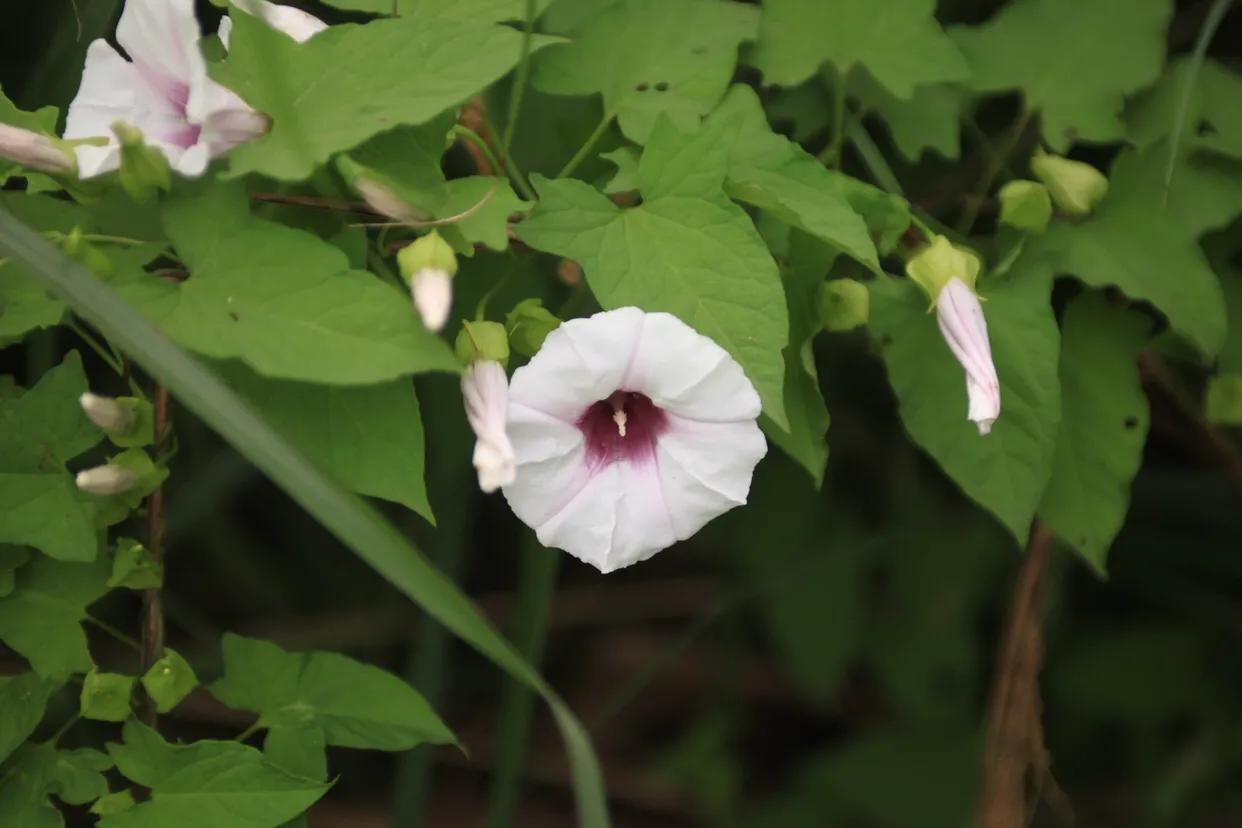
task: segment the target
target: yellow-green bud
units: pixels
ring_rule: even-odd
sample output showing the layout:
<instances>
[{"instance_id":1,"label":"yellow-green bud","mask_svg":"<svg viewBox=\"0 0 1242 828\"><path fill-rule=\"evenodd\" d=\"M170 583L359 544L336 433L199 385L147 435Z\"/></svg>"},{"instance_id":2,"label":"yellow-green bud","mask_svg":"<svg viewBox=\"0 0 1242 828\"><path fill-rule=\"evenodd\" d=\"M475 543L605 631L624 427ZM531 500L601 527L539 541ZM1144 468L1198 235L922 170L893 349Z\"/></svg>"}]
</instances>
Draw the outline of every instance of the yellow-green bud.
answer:
<instances>
[{"instance_id":1,"label":"yellow-green bud","mask_svg":"<svg viewBox=\"0 0 1242 828\"><path fill-rule=\"evenodd\" d=\"M561 325L560 319L543 307L540 300L532 298L524 300L515 306L506 316L506 327L508 331L512 350L521 355L529 357L538 351L547 335Z\"/></svg>"},{"instance_id":2,"label":"yellow-green bud","mask_svg":"<svg viewBox=\"0 0 1242 828\"><path fill-rule=\"evenodd\" d=\"M171 187L171 173L167 158L161 152L145 144L141 131L119 120L111 126L121 145L119 180L126 192L136 201L142 203L152 198L157 190L168 191Z\"/></svg>"},{"instance_id":3,"label":"yellow-green bud","mask_svg":"<svg viewBox=\"0 0 1242 828\"><path fill-rule=\"evenodd\" d=\"M1034 234L1041 234L1046 228L1051 217L1052 207L1049 191L1042 183L1026 180L1014 180L1002 187L998 194L1001 205L1000 218L1001 222L1022 231Z\"/></svg>"},{"instance_id":4,"label":"yellow-green bud","mask_svg":"<svg viewBox=\"0 0 1242 828\"><path fill-rule=\"evenodd\" d=\"M416 276L423 270L439 271L451 277L457 272L457 259L452 247L434 230L404 247L397 255L399 271L406 282L412 284Z\"/></svg>"},{"instance_id":5,"label":"yellow-green bud","mask_svg":"<svg viewBox=\"0 0 1242 828\"><path fill-rule=\"evenodd\" d=\"M456 355L463 364L469 365L476 361L485 360L498 362L507 367L509 356L509 343L505 327L499 323L487 321L463 321L461 330L456 338L455 347Z\"/></svg>"},{"instance_id":6,"label":"yellow-green bud","mask_svg":"<svg viewBox=\"0 0 1242 828\"><path fill-rule=\"evenodd\" d=\"M113 266L110 260L97 248L85 239L81 227L76 227L66 235L59 235L58 240L63 251L71 258L101 278L106 279L113 274Z\"/></svg>"},{"instance_id":7,"label":"yellow-green bud","mask_svg":"<svg viewBox=\"0 0 1242 828\"><path fill-rule=\"evenodd\" d=\"M1052 199L1058 210L1070 217L1083 217L1089 215L1100 201L1106 196L1109 186L1107 178L1091 165L1066 158L1037 151L1031 162L1031 168L1036 177L1048 187Z\"/></svg>"},{"instance_id":8,"label":"yellow-green bud","mask_svg":"<svg viewBox=\"0 0 1242 828\"><path fill-rule=\"evenodd\" d=\"M833 332L848 331L866 324L869 316L869 292L864 285L852 279L843 278L829 281L821 285L818 295L818 308L821 321L826 330Z\"/></svg>"},{"instance_id":9,"label":"yellow-green bud","mask_svg":"<svg viewBox=\"0 0 1242 828\"><path fill-rule=\"evenodd\" d=\"M955 246L944 236L936 235L930 244L907 262L906 269L908 276L926 292L934 306L944 286L953 278L957 278L973 290L981 267L981 259L971 251Z\"/></svg>"}]
</instances>

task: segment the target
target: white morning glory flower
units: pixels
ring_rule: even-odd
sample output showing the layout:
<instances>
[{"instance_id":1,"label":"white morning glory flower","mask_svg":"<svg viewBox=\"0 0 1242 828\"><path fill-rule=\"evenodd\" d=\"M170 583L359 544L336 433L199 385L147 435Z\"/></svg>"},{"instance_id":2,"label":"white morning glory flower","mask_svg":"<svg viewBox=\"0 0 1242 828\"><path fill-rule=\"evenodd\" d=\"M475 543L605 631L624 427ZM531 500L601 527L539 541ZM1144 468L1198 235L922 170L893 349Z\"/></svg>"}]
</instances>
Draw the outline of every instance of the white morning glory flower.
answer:
<instances>
[{"instance_id":1,"label":"white morning glory flower","mask_svg":"<svg viewBox=\"0 0 1242 828\"><path fill-rule=\"evenodd\" d=\"M120 121L140 130L146 143L163 153L174 171L186 176L201 176L210 160L265 132L268 120L244 102L238 95L210 79L199 46L200 33L191 0L127 0L115 35L129 57L128 61L103 39L95 40L88 48L81 86L67 113L65 139L106 139L105 144L75 146L81 178L95 177L119 168L120 146L111 126Z\"/></svg>"},{"instance_id":2,"label":"white morning glory flower","mask_svg":"<svg viewBox=\"0 0 1242 828\"><path fill-rule=\"evenodd\" d=\"M329 26L321 20L300 9L289 6L272 3L265 0L233 0L233 7L259 18L273 28L287 35L298 42L304 42ZM226 50L230 44L232 21L228 15L220 20L218 35Z\"/></svg>"},{"instance_id":3,"label":"white morning glory flower","mask_svg":"<svg viewBox=\"0 0 1242 828\"><path fill-rule=\"evenodd\" d=\"M468 421L477 438L472 461L477 471L480 489L487 494L514 482L516 472L514 450L506 431L508 403L508 382L504 367L494 360L478 360L469 366L463 376L461 386Z\"/></svg>"},{"instance_id":4,"label":"white morning glory flower","mask_svg":"<svg viewBox=\"0 0 1242 828\"><path fill-rule=\"evenodd\" d=\"M766 443L756 421L761 409L759 397L738 363L720 347L668 313L647 313L631 306L566 322L548 335L539 352L513 375L509 397L508 432L517 458L517 477L503 492L517 516L533 528L544 545L560 548L606 573L647 558L679 540L689 538L710 520L746 502L754 467L766 452Z\"/></svg>"}]
</instances>

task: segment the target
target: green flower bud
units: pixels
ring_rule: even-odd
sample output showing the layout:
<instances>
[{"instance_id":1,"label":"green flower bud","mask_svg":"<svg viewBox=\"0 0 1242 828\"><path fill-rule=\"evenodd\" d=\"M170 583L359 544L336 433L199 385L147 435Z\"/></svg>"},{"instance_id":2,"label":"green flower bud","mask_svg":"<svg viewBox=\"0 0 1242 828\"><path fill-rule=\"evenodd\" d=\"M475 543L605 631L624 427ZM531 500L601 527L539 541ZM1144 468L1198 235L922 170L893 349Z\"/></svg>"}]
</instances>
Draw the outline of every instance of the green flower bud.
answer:
<instances>
[{"instance_id":1,"label":"green flower bud","mask_svg":"<svg viewBox=\"0 0 1242 828\"><path fill-rule=\"evenodd\" d=\"M1046 228L1052 214L1052 206L1048 189L1040 183L1027 180L1014 180L1002 187L998 194L1001 204L1000 221L1019 230L1034 234L1041 234Z\"/></svg>"},{"instance_id":2,"label":"green flower bud","mask_svg":"<svg viewBox=\"0 0 1242 828\"><path fill-rule=\"evenodd\" d=\"M463 321L461 330L456 338L455 347L456 355L463 364L469 365L476 361L484 360L495 361L506 367L509 359L509 342L504 326L499 323L487 321Z\"/></svg>"},{"instance_id":3,"label":"green flower bud","mask_svg":"<svg viewBox=\"0 0 1242 828\"><path fill-rule=\"evenodd\" d=\"M821 322L826 330L834 332L848 331L866 324L869 316L869 292L864 285L852 279L843 278L829 281L821 285L818 294L818 309Z\"/></svg>"},{"instance_id":4,"label":"green flower bud","mask_svg":"<svg viewBox=\"0 0 1242 828\"><path fill-rule=\"evenodd\" d=\"M1058 209L1067 216L1079 218L1089 215L1100 201L1106 196L1109 186L1107 178L1091 165L1038 151L1031 161L1031 168L1036 177L1048 187L1052 200Z\"/></svg>"},{"instance_id":5,"label":"green flower bud","mask_svg":"<svg viewBox=\"0 0 1242 828\"><path fill-rule=\"evenodd\" d=\"M944 286L953 278L957 278L973 290L981 267L981 259L971 251L954 246L947 238L937 234L930 244L907 262L906 269L908 276L926 292L934 306Z\"/></svg>"},{"instance_id":6,"label":"green flower bud","mask_svg":"<svg viewBox=\"0 0 1242 828\"><path fill-rule=\"evenodd\" d=\"M135 201L142 203L150 200L158 190L168 191L171 187L171 173L167 158L159 151L145 144L141 131L119 120L111 126L121 145L121 156L119 178L123 188Z\"/></svg>"},{"instance_id":7,"label":"green flower bud","mask_svg":"<svg viewBox=\"0 0 1242 828\"><path fill-rule=\"evenodd\" d=\"M128 448L149 445L154 441L153 410L150 402L134 397L108 398L88 392L80 396L79 401L83 411L93 423L108 434L110 440L119 447Z\"/></svg>"},{"instance_id":8,"label":"green flower bud","mask_svg":"<svg viewBox=\"0 0 1242 828\"><path fill-rule=\"evenodd\" d=\"M506 316L505 326L508 331L512 350L521 355L529 357L539 350L548 334L561 325L560 319L543 307L539 299L531 298L518 303Z\"/></svg>"},{"instance_id":9,"label":"green flower bud","mask_svg":"<svg viewBox=\"0 0 1242 828\"><path fill-rule=\"evenodd\" d=\"M457 259L452 247L434 230L404 247L397 255L399 271L406 282L412 285L416 277L424 270L438 271L450 277L457 273Z\"/></svg>"}]
</instances>

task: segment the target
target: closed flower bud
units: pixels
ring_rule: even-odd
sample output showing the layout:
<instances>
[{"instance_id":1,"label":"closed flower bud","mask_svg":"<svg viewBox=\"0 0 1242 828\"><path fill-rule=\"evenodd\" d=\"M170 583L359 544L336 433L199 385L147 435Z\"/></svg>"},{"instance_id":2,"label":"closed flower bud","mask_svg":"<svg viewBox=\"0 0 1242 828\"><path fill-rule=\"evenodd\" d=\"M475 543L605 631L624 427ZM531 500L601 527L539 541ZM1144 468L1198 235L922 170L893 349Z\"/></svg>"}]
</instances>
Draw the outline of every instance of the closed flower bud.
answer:
<instances>
[{"instance_id":1,"label":"closed flower bud","mask_svg":"<svg viewBox=\"0 0 1242 828\"><path fill-rule=\"evenodd\" d=\"M367 205L379 213L396 221L409 223L421 220L426 216L421 216L389 187L361 173L352 179L352 187Z\"/></svg>"},{"instance_id":2,"label":"closed flower bud","mask_svg":"<svg viewBox=\"0 0 1242 828\"><path fill-rule=\"evenodd\" d=\"M487 321L464 321L455 343L456 355L463 364L469 365L479 361L493 361L507 367L510 352L508 337L503 324Z\"/></svg>"},{"instance_id":3,"label":"closed flower bud","mask_svg":"<svg viewBox=\"0 0 1242 828\"><path fill-rule=\"evenodd\" d=\"M866 324L869 316L869 293L864 285L852 279L834 279L823 284L819 290L818 301L820 320L826 330L833 332L847 331Z\"/></svg>"},{"instance_id":4,"label":"closed flower bud","mask_svg":"<svg viewBox=\"0 0 1242 828\"><path fill-rule=\"evenodd\" d=\"M1048 189L1040 183L1026 180L1014 180L1002 187L998 194L1001 205L1000 222L1025 232L1036 234L1044 233L1051 217L1052 206Z\"/></svg>"},{"instance_id":5,"label":"closed flower bud","mask_svg":"<svg viewBox=\"0 0 1242 828\"><path fill-rule=\"evenodd\" d=\"M457 260L452 248L436 232L432 231L408 245L397 254L398 264L402 276L410 286L415 307L428 330L439 332L447 321L452 301L451 279L457 271Z\"/></svg>"},{"instance_id":6,"label":"closed flower bud","mask_svg":"<svg viewBox=\"0 0 1242 828\"><path fill-rule=\"evenodd\" d=\"M506 316L506 325L512 350L526 357L531 356L539 350L548 334L561 325L560 319L543 307L539 299L526 299L514 307Z\"/></svg>"},{"instance_id":7,"label":"closed flower bud","mask_svg":"<svg viewBox=\"0 0 1242 828\"><path fill-rule=\"evenodd\" d=\"M135 410L131 407L123 405L114 399L86 392L79 399L82 410L91 421L102 430L111 434L121 434L127 432L133 425L135 421Z\"/></svg>"},{"instance_id":8,"label":"closed flower bud","mask_svg":"<svg viewBox=\"0 0 1242 828\"><path fill-rule=\"evenodd\" d=\"M1058 210L1068 216L1077 218L1089 215L1100 201L1106 196L1109 186L1107 178L1091 165L1066 158L1037 151L1031 162L1031 168L1036 177L1047 186L1052 199Z\"/></svg>"},{"instance_id":9,"label":"closed flower bud","mask_svg":"<svg viewBox=\"0 0 1242 828\"><path fill-rule=\"evenodd\" d=\"M55 139L37 132L5 124L0 124L0 157L13 162L27 169L52 174L75 174L77 169L76 159L73 154L65 150Z\"/></svg>"},{"instance_id":10,"label":"closed flower bud","mask_svg":"<svg viewBox=\"0 0 1242 828\"><path fill-rule=\"evenodd\" d=\"M81 471L77 474L75 480L76 485L81 491L100 496L111 496L125 493L134 488L137 482L137 475L129 469L118 465L108 464Z\"/></svg>"},{"instance_id":11,"label":"closed flower bud","mask_svg":"<svg viewBox=\"0 0 1242 828\"><path fill-rule=\"evenodd\" d=\"M506 431L508 400L508 382L504 368L498 361L480 360L469 365L462 379L462 394L468 421L477 438L472 460L477 472L480 489L487 494L515 482L516 464L514 450Z\"/></svg>"}]
</instances>

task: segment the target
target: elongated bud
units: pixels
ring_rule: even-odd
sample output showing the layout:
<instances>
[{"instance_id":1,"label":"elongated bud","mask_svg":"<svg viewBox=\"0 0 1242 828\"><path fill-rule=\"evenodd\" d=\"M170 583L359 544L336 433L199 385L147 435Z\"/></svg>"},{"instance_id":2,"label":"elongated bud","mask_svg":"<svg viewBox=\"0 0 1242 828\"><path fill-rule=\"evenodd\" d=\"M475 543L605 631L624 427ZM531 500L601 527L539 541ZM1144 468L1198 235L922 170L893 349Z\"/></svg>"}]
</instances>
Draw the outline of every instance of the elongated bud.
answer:
<instances>
[{"instance_id":1,"label":"elongated bud","mask_svg":"<svg viewBox=\"0 0 1242 828\"><path fill-rule=\"evenodd\" d=\"M133 489L137 482L137 475L130 469L111 464L107 464L82 471L77 474L75 480L76 485L81 491L100 496L111 496L125 493Z\"/></svg>"},{"instance_id":2,"label":"elongated bud","mask_svg":"<svg viewBox=\"0 0 1242 828\"><path fill-rule=\"evenodd\" d=\"M136 416L132 407L124 406L114 399L87 392L80 396L79 401L83 411L90 420L102 430L111 434L122 434L128 431L134 424Z\"/></svg>"},{"instance_id":3,"label":"elongated bud","mask_svg":"<svg viewBox=\"0 0 1242 828\"><path fill-rule=\"evenodd\" d=\"M508 331L510 346L514 352L529 357L538 351L546 337L561 324L561 320L544 308L540 300L532 298L518 303L506 316L505 326Z\"/></svg>"},{"instance_id":4,"label":"elongated bud","mask_svg":"<svg viewBox=\"0 0 1242 828\"><path fill-rule=\"evenodd\" d=\"M388 186L364 174L361 174L352 179L352 187L372 209L388 217L401 222L412 223L426 218L403 200Z\"/></svg>"},{"instance_id":5,"label":"elongated bud","mask_svg":"<svg viewBox=\"0 0 1242 828\"><path fill-rule=\"evenodd\" d=\"M1019 230L1034 234L1042 234L1046 228L1052 215L1052 205L1048 189L1040 183L1026 180L1014 180L1002 187L998 194L1001 205L1000 221Z\"/></svg>"},{"instance_id":6,"label":"elongated bud","mask_svg":"<svg viewBox=\"0 0 1242 828\"><path fill-rule=\"evenodd\" d=\"M833 332L847 331L866 324L869 316L869 293L864 285L852 279L834 279L823 284L819 290L818 301L820 319L826 330Z\"/></svg>"},{"instance_id":7,"label":"elongated bud","mask_svg":"<svg viewBox=\"0 0 1242 828\"><path fill-rule=\"evenodd\" d=\"M168 191L171 187L171 173L168 160L162 152L146 144L140 130L123 122L119 121L112 124L112 129L121 145L121 156L119 179L122 186L135 201L144 202L152 198L157 190Z\"/></svg>"},{"instance_id":8,"label":"elongated bud","mask_svg":"<svg viewBox=\"0 0 1242 828\"><path fill-rule=\"evenodd\" d=\"M999 415L1001 403L999 382L992 356L986 322L979 299L974 290L959 279L953 278L944 287L936 303L937 319L942 335L954 356L964 369L968 396L968 419L975 422L981 435L987 435Z\"/></svg>"},{"instance_id":9,"label":"elongated bud","mask_svg":"<svg viewBox=\"0 0 1242 828\"><path fill-rule=\"evenodd\" d=\"M1031 162L1031 168L1036 177L1047 186L1052 199L1058 210L1070 217L1083 217L1089 215L1095 207L1107 194L1109 186L1107 178L1091 165L1066 158L1037 151Z\"/></svg>"},{"instance_id":10,"label":"elongated bud","mask_svg":"<svg viewBox=\"0 0 1242 828\"><path fill-rule=\"evenodd\" d=\"M456 338L455 347L456 355L463 364L470 365L479 361L493 361L507 367L510 352L508 337L504 326L499 323L487 321L463 321L461 330Z\"/></svg>"},{"instance_id":11,"label":"elongated bud","mask_svg":"<svg viewBox=\"0 0 1242 828\"><path fill-rule=\"evenodd\" d=\"M434 230L398 252L398 266L403 277L410 286L414 304L425 326L432 331L440 331L447 320L452 300L451 279L457 271L457 259L451 247Z\"/></svg>"},{"instance_id":12,"label":"elongated bud","mask_svg":"<svg viewBox=\"0 0 1242 828\"><path fill-rule=\"evenodd\" d=\"M957 279L973 290L981 265L980 259L973 252L955 246L944 236L936 235L928 246L907 262L906 269L908 276L923 288L934 306L946 284L953 279Z\"/></svg>"},{"instance_id":13,"label":"elongated bud","mask_svg":"<svg viewBox=\"0 0 1242 828\"><path fill-rule=\"evenodd\" d=\"M477 438L472 460L477 472L480 489L487 494L513 482L516 477L515 453L506 431L508 396L508 383L504 368L498 361L480 360L471 364L462 377L462 394L468 421Z\"/></svg>"},{"instance_id":14,"label":"elongated bud","mask_svg":"<svg viewBox=\"0 0 1242 828\"><path fill-rule=\"evenodd\" d=\"M76 174L77 167L76 157L55 139L37 132L5 124L0 124L0 158L4 158L16 163L27 169L52 174Z\"/></svg>"}]
</instances>

